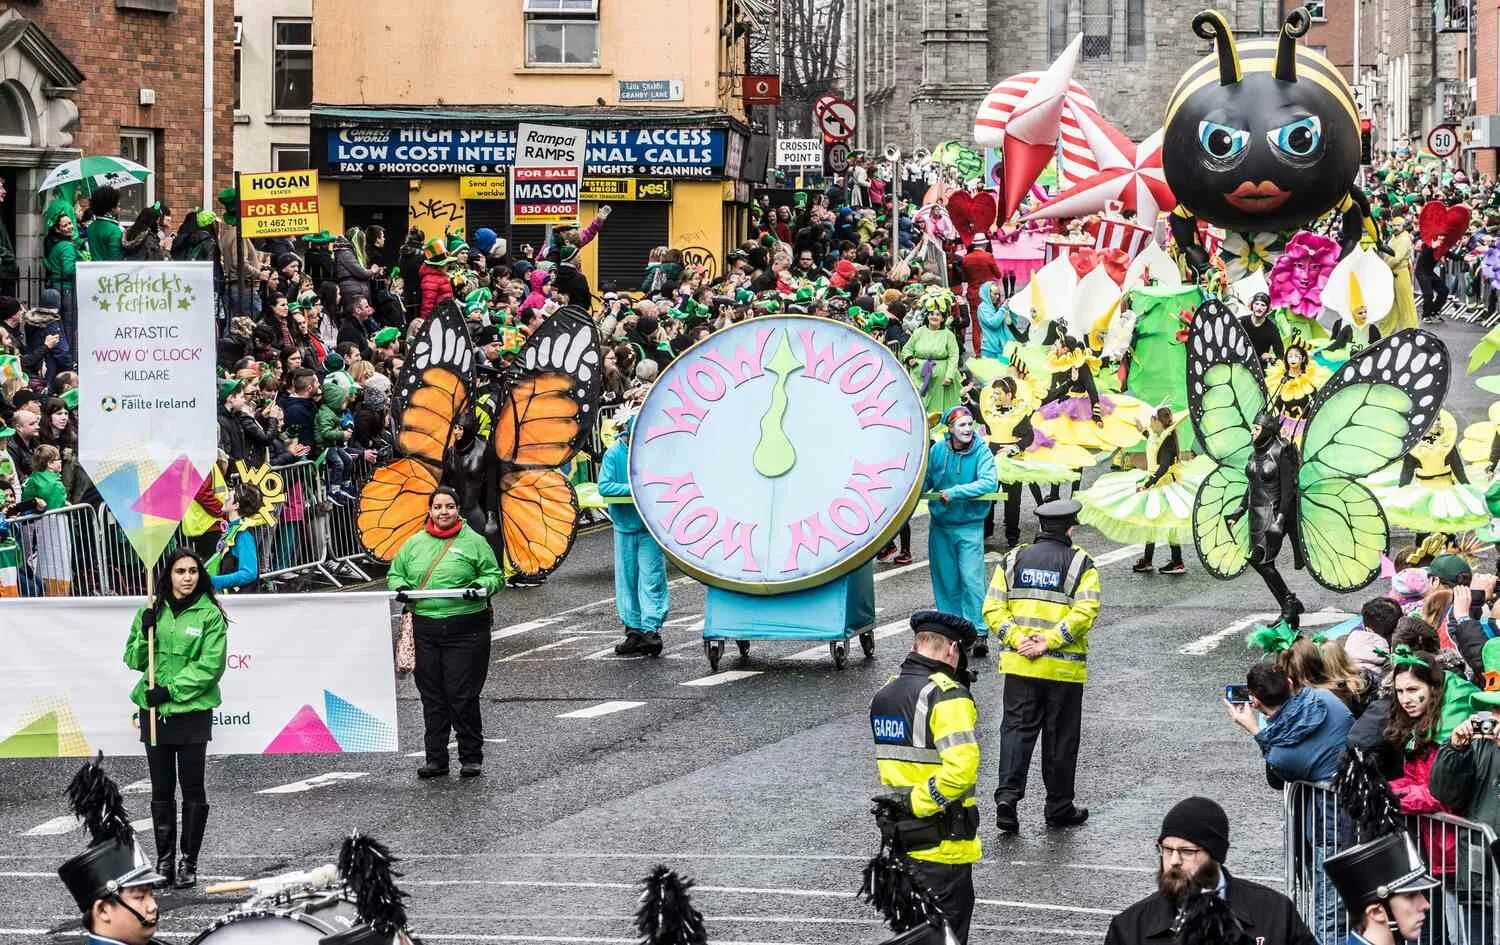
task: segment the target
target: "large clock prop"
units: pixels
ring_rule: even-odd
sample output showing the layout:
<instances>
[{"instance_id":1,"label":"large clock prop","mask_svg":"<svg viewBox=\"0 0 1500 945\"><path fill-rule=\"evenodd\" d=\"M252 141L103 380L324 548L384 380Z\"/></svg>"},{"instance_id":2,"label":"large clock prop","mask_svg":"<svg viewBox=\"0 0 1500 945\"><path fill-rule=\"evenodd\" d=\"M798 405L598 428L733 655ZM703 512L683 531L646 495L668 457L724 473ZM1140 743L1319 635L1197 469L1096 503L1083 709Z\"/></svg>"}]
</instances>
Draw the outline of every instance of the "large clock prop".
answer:
<instances>
[{"instance_id":1,"label":"large clock prop","mask_svg":"<svg viewBox=\"0 0 1500 945\"><path fill-rule=\"evenodd\" d=\"M928 441L923 404L905 370L888 349L851 326L817 317L779 316L750 319L716 333L675 359L655 382L635 423L628 458L633 501L651 535L679 568L708 586L704 634L710 664L716 669L726 641L735 640L744 654L750 640L828 640L836 664L843 666L849 637L859 636L868 654L873 646L874 595L872 558L909 517L921 497Z\"/></svg>"}]
</instances>

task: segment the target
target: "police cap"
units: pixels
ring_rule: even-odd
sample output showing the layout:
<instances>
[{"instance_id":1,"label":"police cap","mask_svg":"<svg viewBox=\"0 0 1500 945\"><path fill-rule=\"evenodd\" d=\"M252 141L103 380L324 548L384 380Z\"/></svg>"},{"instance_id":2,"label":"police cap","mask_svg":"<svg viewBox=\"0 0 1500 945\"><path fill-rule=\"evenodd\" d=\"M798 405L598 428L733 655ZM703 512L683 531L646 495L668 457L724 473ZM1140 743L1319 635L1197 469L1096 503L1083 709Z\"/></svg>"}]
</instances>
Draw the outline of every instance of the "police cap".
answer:
<instances>
[{"instance_id":1,"label":"police cap","mask_svg":"<svg viewBox=\"0 0 1500 945\"><path fill-rule=\"evenodd\" d=\"M923 610L913 613L909 621L913 632L930 632L939 634L962 644L967 645L975 640L977 636L976 627L964 617L936 610Z\"/></svg>"},{"instance_id":2,"label":"police cap","mask_svg":"<svg viewBox=\"0 0 1500 945\"><path fill-rule=\"evenodd\" d=\"M1042 504L1035 509L1035 513L1044 528L1048 530L1063 530L1076 524L1078 514L1082 508L1080 503L1072 499L1059 499Z\"/></svg>"}]
</instances>

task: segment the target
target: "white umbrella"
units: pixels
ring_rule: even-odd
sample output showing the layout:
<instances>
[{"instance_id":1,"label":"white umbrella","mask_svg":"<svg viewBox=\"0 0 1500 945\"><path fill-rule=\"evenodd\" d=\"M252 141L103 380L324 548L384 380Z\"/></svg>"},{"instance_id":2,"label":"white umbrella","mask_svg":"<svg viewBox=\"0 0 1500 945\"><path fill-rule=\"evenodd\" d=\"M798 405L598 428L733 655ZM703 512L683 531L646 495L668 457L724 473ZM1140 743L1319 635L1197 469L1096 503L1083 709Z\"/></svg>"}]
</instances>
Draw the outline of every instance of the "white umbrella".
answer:
<instances>
[{"instance_id":1,"label":"white umbrella","mask_svg":"<svg viewBox=\"0 0 1500 945\"><path fill-rule=\"evenodd\" d=\"M109 156L89 156L59 165L48 174L38 191L42 192L69 184L82 183L86 192L91 193L96 186L110 185L117 188L133 186L144 182L152 173L149 169L121 157Z\"/></svg>"}]
</instances>

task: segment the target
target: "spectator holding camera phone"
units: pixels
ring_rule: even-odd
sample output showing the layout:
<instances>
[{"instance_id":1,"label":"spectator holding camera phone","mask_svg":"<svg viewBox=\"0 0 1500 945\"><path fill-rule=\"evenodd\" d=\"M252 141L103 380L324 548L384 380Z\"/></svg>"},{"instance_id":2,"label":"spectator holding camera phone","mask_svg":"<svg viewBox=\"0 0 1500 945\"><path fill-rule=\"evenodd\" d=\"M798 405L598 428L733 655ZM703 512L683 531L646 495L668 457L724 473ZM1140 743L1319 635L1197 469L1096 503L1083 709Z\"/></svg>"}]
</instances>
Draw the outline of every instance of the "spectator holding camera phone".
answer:
<instances>
[{"instance_id":1,"label":"spectator holding camera phone","mask_svg":"<svg viewBox=\"0 0 1500 945\"><path fill-rule=\"evenodd\" d=\"M1463 817L1485 823L1500 831L1500 744L1500 729L1493 711L1500 703L1500 640L1491 640L1483 645L1482 661L1485 668L1486 690L1471 692L1468 702L1478 710L1453 728L1438 751L1431 770L1429 786L1434 797Z\"/></svg>"}]
</instances>

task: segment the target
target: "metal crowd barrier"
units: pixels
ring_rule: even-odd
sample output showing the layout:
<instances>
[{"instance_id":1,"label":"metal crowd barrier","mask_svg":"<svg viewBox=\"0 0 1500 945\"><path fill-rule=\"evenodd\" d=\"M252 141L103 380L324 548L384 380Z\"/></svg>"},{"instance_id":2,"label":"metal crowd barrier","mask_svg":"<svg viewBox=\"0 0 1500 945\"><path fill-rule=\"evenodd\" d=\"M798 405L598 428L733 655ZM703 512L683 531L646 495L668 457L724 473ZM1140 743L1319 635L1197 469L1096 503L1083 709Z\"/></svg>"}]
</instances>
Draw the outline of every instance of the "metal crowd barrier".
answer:
<instances>
[{"instance_id":1,"label":"metal crowd barrier","mask_svg":"<svg viewBox=\"0 0 1500 945\"><path fill-rule=\"evenodd\" d=\"M260 561L259 590L267 591L312 586L340 586L370 580L369 566L374 560L362 546L357 528L358 503L332 497L324 463L306 460L270 470L281 478L286 500L276 507L277 522L253 529ZM19 571L21 596L96 596L145 594L146 573L118 522L105 506L72 505L63 509L13 518L9 523L21 554ZM598 461L604 451L601 426L616 410L598 416L587 449L581 453L573 475L578 481L596 481ZM350 462L350 493L356 495L376 469L361 456ZM167 545L167 551L191 541L178 528ZM581 525L608 519L592 508L581 517Z\"/></svg>"},{"instance_id":2,"label":"metal crowd barrier","mask_svg":"<svg viewBox=\"0 0 1500 945\"><path fill-rule=\"evenodd\" d=\"M119 523L105 506L72 505L62 509L12 518L8 523L21 557L18 570L21 596L37 597L139 595L145 592L146 572ZM310 460L272 469L283 482L286 501L277 506L277 523L254 528L260 563L260 589L268 591L307 584L336 586L370 580L366 568L371 559L358 540L355 504L338 504L329 498L324 467ZM356 494L373 470L362 462L354 467L353 490ZM179 528L168 542L167 551L190 541Z\"/></svg>"},{"instance_id":3,"label":"metal crowd barrier","mask_svg":"<svg viewBox=\"0 0 1500 945\"><path fill-rule=\"evenodd\" d=\"M1491 826L1445 814L1403 815L1402 820L1440 886L1429 894L1431 908L1420 941L1421 945L1495 945L1500 942L1500 874L1491 852L1497 836ZM1321 945L1343 945L1348 935L1348 913L1321 868L1325 858L1356 843L1353 828L1327 785L1298 782L1287 785L1284 793L1285 891Z\"/></svg>"}]
</instances>

